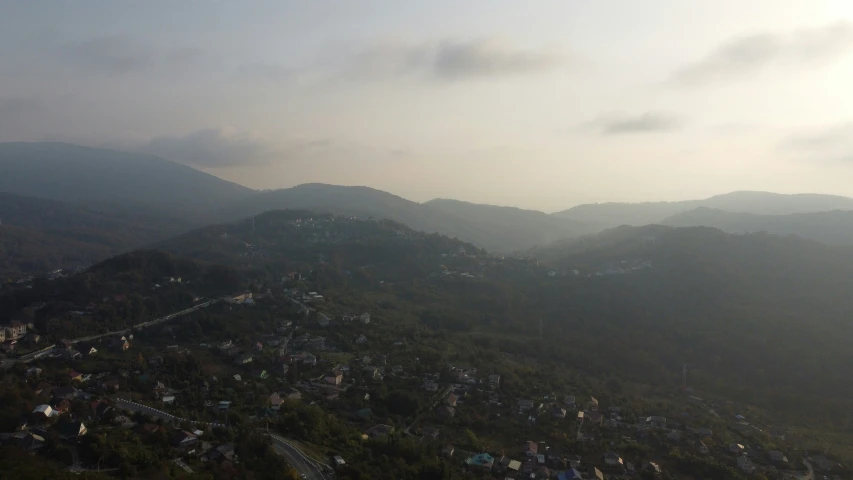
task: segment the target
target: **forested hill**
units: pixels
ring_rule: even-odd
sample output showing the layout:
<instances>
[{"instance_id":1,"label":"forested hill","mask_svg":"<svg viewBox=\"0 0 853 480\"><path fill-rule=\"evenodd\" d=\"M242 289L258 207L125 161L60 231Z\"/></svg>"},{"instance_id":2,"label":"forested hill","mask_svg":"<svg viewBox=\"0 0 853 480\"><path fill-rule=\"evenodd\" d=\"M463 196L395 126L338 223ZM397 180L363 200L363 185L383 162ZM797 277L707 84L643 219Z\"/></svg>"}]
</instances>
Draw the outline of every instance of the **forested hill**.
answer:
<instances>
[{"instance_id":1,"label":"forested hill","mask_svg":"<svg viewBox=\"0 0 853 480\"><path fill-rule=\"evenodd\" d=\"M211 226L199 229L158 244L157 248L179 255L204 261L253 268L284 275L307 264L316 263L341 271L381 273L387 281L400 277L410 277L418 272L425 273L427 264L434 271L443 260L449 262L455 257L463 257L467 254L485 254L485 251L471 244L437 234L428 234L416 231L390 220L368 220L297 210L277 210L267 212L238 222Z\"/></svg>"},{"instance_id":2,"label":"forested hill","mask_svg":"<svg viewBox=\"0 0 853 480\"><path fill-rule=\"evenodd\" d=\"M50 270L86 266L114 255L160 240L187 230L190 224L182 219L162 212L150 213L144 209L115 205L107 209L103 209L72 203L0 193L0 278L17 277L24 274L43 274Z\"/></svg>"},{"instance_id":3,"label":"forested hill","mask_svg":"<svg viewBox=\"0 0 853 480\"><path fill-rule=\"evenodd\" d=\"M699 208L674 215L664 220L662 224L674 226L709 226L733 233L765 232L780 235L794 235L836 245L853 245L853 210L841 210L781 215L761 215L746 213L737 213L708 208Z\"/></svg>"},{"instance_id":4,"label":"forested hill","mask_svg":"<svg viewBox=\"0 0 853 480\"><path fill-rule=\"evenodd\" d=\"M812 241L766 234L732 235L708 228L655 227L622 227L569 244L535 252L542 262L557 273L550 285L542 288L540 299L548 304L556 327L583 332L583 343L595 344L602 355L608 354L614 369L631 365L635 375L649 374L666 366L673 384L678 380L677 366L686 361L692 367L691 378L698 385L755 397L766 403L792 409L814 400L834 410L849 408L853 387L846 370L853 358L848 346L853 339L853 248L831 247Z\"/></svg>"}]
</instances>

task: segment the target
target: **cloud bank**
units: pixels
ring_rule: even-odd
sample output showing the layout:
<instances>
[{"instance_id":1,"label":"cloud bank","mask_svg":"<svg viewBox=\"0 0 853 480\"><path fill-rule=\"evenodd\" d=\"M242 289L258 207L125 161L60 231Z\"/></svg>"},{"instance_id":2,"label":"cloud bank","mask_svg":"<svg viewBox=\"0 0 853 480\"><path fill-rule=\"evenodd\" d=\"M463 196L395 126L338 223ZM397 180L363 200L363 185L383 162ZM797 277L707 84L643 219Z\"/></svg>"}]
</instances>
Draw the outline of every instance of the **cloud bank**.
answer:
<instances>
[{"instance_id":1,"label":"cloud bank","mask_svg":"<svg viewBox=\"0 0 853 480\"><path fill-rule=\"evenodd\" d=\"M211 128L199 130L182 136L157 136L141 146L138 150L192 166L215 168L266 164L276 156L276 149L259 137L250 134L240 133L224 128Z\"/></svg>"},{"instance_id":2,"label":"cloud bank","mask_svg":"<svg viewBox=\"0 0 853 480\"><path fill-rule=\"evenodd\" d=\"M853 25L849 22L840 22L820 27L786 32L757 34L736 38L722 44L703 58L676 71L672 78L677 84L693 86L704 84L733 77L750 74L772 65L799 66L833 61L849 51L853 45Z\"/></svg>"},{"instance_id":3,"label":"cloud bank","mask_svg":"<svg viewBox=\"0 0 853 480\"><path fill-rule=\"evenodd\" d=\"M345 75L369 79L379 79L411 76L436 81L445 81L507 76L536 73L554 69L564 64L567 59L557 51L546 49L525 49L516 47L505 41L495 39L457 40L447 39L435 42L410 43L399 41L386 41L373 44L350 55L345 71Z\"/></svg>"},{"instance_id":4,"label":"cloud bank","mask_svg":"<svg viewBox=\"0 0 853 480\"><path fill-rule=\"evenodd\" d=\"M647 112L640 115L628 116L613 116L592 122L592 125L600 130L602 134L609 135L638 134L642 134L666 132L674 130L680 127L681 121L677 118L671 115L657 112Z\"/></svg>"}]
</instances>

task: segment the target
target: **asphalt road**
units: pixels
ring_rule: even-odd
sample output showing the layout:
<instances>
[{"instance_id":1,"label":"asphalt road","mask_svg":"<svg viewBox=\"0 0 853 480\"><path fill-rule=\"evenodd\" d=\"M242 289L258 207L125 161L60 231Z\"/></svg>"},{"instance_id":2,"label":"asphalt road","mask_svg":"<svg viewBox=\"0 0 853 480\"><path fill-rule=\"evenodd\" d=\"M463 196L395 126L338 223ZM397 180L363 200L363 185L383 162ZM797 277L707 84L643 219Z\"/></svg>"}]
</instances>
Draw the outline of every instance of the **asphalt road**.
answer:
<instances>
[{"instance_id":1,"label":"asphalt road","mask_svg":"<svg viewBox=\"0 0 853 480\"><path fill-rule=\"evenodd\" d=\"M310 462L305 460L304 455L297 449L279 437L274 435L270 435L272 442L272 446L276 452L283 456L288 463L306 480L329 480L331 476L326 475L322 470Z\"/></svg>"}]
</instances>

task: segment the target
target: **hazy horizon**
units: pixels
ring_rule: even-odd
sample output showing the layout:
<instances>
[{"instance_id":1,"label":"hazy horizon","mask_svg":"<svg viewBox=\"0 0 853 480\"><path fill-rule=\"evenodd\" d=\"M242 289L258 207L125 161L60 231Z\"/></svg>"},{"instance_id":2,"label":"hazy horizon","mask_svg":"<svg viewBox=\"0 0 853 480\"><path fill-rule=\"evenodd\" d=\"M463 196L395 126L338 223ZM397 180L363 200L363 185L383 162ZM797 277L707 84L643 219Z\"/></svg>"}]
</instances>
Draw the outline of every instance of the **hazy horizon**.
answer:
<instances>
[{"instance_id":1,"label":"hazy horizon","mask_svg":"<svg viewBox=\"0 0 853 480\"><path fill-rule=\"evenodd\" d=\"M4 1L0 35L0 141L57 141L151 153L256 189L283 188L308 183L371 186L418 202L442 198L554 212L582 203L688 200L741 190L853 195L853 94L853 4L841 0L806 3L763 0L700 2L611 0L593 3L546 1L532 5L502 0L458 3L445 1L393 3L370 1L348 4L325 2L106 2Z\"/></svg>"}]
</instances>

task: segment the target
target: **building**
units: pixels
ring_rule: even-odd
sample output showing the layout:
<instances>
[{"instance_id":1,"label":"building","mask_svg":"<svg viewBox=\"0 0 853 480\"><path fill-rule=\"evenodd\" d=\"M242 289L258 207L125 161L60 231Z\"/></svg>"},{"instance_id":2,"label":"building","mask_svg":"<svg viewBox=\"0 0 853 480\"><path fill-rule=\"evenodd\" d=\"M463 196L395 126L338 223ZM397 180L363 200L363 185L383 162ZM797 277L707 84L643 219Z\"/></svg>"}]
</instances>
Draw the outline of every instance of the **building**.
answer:
<instances>
[{"instance_id":1,"label":"building","mask_svg":"<svg viewBox=\"0 0 853 480\"><path fill-rule=\"evenodd\" d=\"M621 456L614 452L609 452L605 454L605 464L609 467L624 467L624 462Z\"/></svg>"},{"instance_id":2,"label":"building","mask_svg":"<svg viewBox=\"0 0 853 480\"><path fill-rule=\"evenodd\" d=\"M324 376L324 380L327 384L336 386L340 386L343 379L343 375L340 371L336 370L328 373Z\"/></svg>"},{"instance_id":3,"label":"building","mask_svg":"<svg viewBox=\"0 0 853 480\"><path fill-rule=\"evenodd\" d=\"M180 430L174 434L170 440L170 443L173 447L182 449L194 447L198 442L198 438L193 434L184 430Z\"/></svg>"},{"instance_id":4,"label":"building","mask_svg":"<svg viewBox=\"0 0 853 480\"><path fill-rule=\"evenodd\" d=\"M380 438L386 436L394 431L394 427L389 425L381 424L377 424L365 430L365 434L372 438Z\"/></svg>"},{"instance_id":5,"label":"building","mask_svg":"<svg viewBox=\"0 0 853 480\"><path fill-rule=\"evenodd\" d=\"M526 441L523 448L523 453L528 457L533 457L537 456L538 452L538 443L533 441Z\"/></svg>"},{"instance_id":6,"label":"building","mask_svg":"<svg viewBox=\"0 0 853 480\"><path fill-rule=\"evenodd\" d=\"M3 327L5 331L5 340L17 340L25 336L27 332L27 324L16 320L13 320Z\"/></svg>"},{"instance_id":7,"label":"building","mask_svg":"<svg viewBox=\"0 0 853 480\"><path fill-rule=\"evenodd\" d=\"M53 408L50 405L44 404L39 405L33 410L32 415L37 418L43 421L55 415Z\"/></svg>"},{"instance_id":8,"label":"building","mask_svg":"<svg viewBox=\"0 0 853 480\"><path fill-rule=\"evenodd\" d=\"M80 421L69 421L58 424L57 428L59 432L60 438L67 440L75 440L80 437L85 435L88 431L85 425Z\"/></svg>"},{"instance_id":9,"label":"building","mask_svg":"<svg viewBox=\"0 0 853 480\"><path fill-rule=\"evenodd\" d=\"M253 357L252 355L248 353L238 355L235 359L235 364L242 365L244 365L252 362L253 361Z\"/></svg>"},{"instance_id":10,"label":"building","mask_svg":"<svg viewBox=\"0 0 853 480\"><path fill-rule=\"evenodd\" d=\"M494 465L495 461L494 457L493 457L487 453L480 453L468 458L465 462L468 467L474 469L485 471L491 471Z\"/></svg>"},{"instance_id":11,"label":"building","mask_svg":"<svg viewBox=\"0 0 853 480\"><path fill-rule=\"evenodd\" d=\"M737 460L737 467L744 472L749 474L754 472L755 468L750 458L745 455L740 455Z\"/></svg>"}]
</instances>

